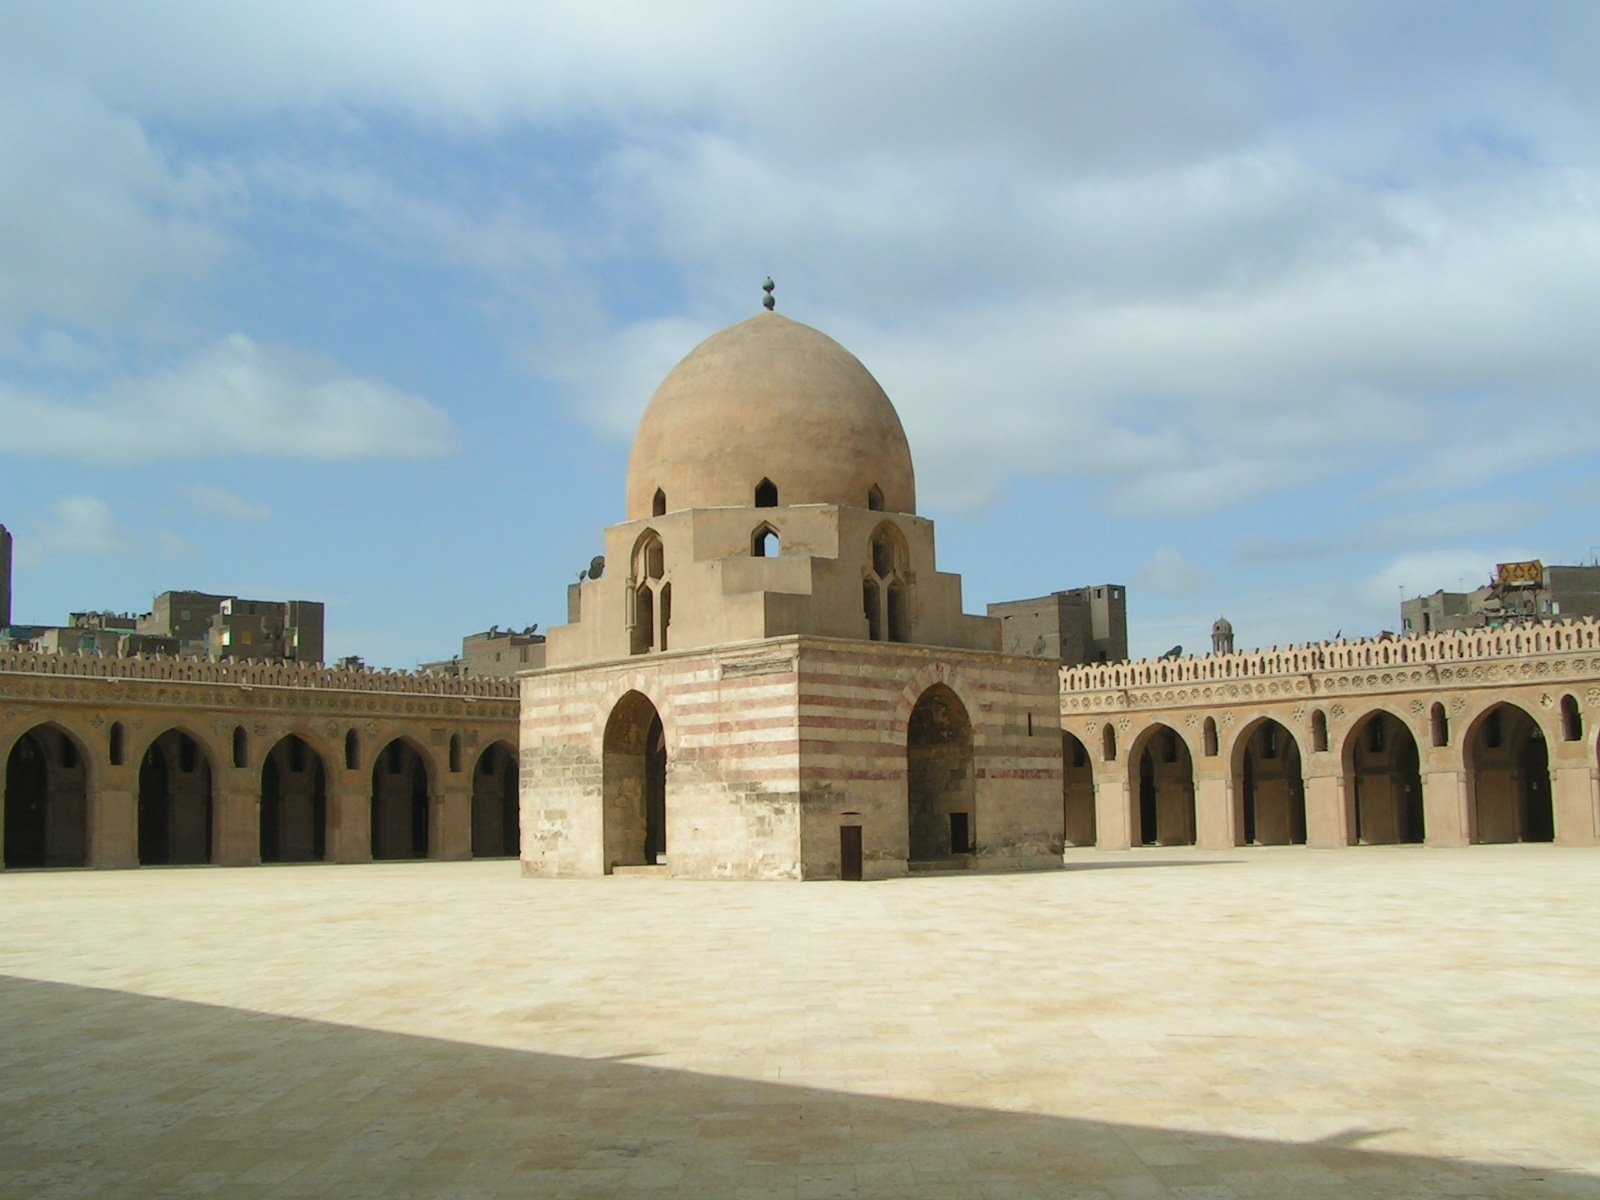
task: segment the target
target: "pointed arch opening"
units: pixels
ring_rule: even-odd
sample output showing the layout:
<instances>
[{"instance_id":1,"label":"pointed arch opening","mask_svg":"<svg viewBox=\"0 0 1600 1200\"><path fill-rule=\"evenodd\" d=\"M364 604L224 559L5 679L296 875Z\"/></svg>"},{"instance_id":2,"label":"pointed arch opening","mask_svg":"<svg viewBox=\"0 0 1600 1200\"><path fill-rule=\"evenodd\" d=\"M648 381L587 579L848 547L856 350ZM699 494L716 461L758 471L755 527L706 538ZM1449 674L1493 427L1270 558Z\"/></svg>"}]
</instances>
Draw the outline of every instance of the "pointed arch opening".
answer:
<instances>
[{"instance_id":1,"label":"pointed arch opening","mask_svg":"<svg viewBox=\"0 0 1600 1200\"><path fill-rule=\"evenodd\" d=\"M243 726L236 726L233 731L232 738L232 764L235 768L242 769L247 767L249 762L248 751L248 736Z\"/></svg>"},{"instance_id":2,"label":"pointed arch opening","mask_svg":"<svg viewBox=\"0 0 1600 1200\"><path fill-rule=\"evenodd\" d=\"M1194 772L1189 748L1179 733L1170 726L1159 723L1143 731L1129 749L1129 789L1132 808L1130 825L1133 845L1193 845L1196 834Z\"/></svg>"},{"instance_id":3,"label":"pointed arch opening","mask_svg":"<svg viewBox=\"0 0 1600 1200\"><path fill-rule=\"evenodd\" d=\"M777 507L779 503L779 495L777 486L769 478L763 478L756 486L754 490L754 506L760 508L768 508Z\"/></svg>"},{"instance_id":4,"label":"pointed arch opening","mask_svg":"<svg viewBox=\"0 0 1600 1200\"><path fill-rule=\"evenodd\" d=\"M781 553L781 539L777 530L769 523L764 522L753 531L751 539L751 556L756 557L779 557Z\"/></svg>"},{"instance_id":5,"label":"pointed arch opening","mask_svg":"<svg viewBox=\"0 0 1600 1200\"><path fill-rule=\"evenodd\" d=\"M473 775L471 852L474 857L515 857L520 851L519 784L517 753L511 744L504 741L492 743L479 756Z\"/></svg>"},{"instance_id":6,"label":"pointed arch opening","mask_svg":"<svg viewBox=\"0 0 1600 1200\"><path fill-rule=\"evenodd\" d=\"M1219 752L1217 726L1214 718L1208 716L1205 720L1203 726L1203 754L1207 757L1216 757Z\"/></svg>"},{"instance_id":7,"label":"pointed arch opening","mask_svg":"<svg viewBox=\"0 0 1600 1200\"><path fill-rule=\"evenodd\" d=\"M1326 714L1321 709L1317 709L1312 712L1311 719L1311 739L1313 752L1327 752L1329 745Z\"/></svg>"},{"instance_id":8,"label":"pointed arch opening","mask_svg":"<svg viewBox=\"0 0 1600 1200\"><path fill-rule=\"evenodd\" d=\"M1572 742L1582 740L1583 736L1583 725L1578 703L1572 694L1564 694L1560 702L1561 740Z\"/></svg>"},{"instance_id":9,"label":"pointed arch opening","mask_svg":"<svg viewBox=\"0 0 1600 1200\"><path fill-rule=\"evenodd\" d=\"M1289 845L1306 843L1305 788L1300 747L1288 728L1271 719L1263 719L1242 731L1235 744L1232 764L1236 827L1245 845Z\"/></svg>"},{"instance_id":10,"label":"pointed arch opening","mask_svg":"<svg viewBox=\"0 0 1600 1200\"><path fill-rule=\"evenodd\" d=\"M667 503L665 493L661 488L656 489L652 498L651 512L653 516L658 516L665 515L667 508Z\"/></svg>"},{"instance_id":11,"label":"pointed arch opening","mask_svg":"<svg viewBox=\"0 0 1600 1200\"><path fill-rule=\"evenodd\" d=\"M1117 754L1117 741L1115 727L1107 722L1102 729L1101 748L1103 761L1110 762L1115 761Z\"/></svg>"},{"instance_id":12,"label":"pointed arch opening","mask_svg":"<svg viewBox=\"0 0 1600 1200\"><path fill-rule=\"evenodd\" d=\"M207 863L214 860L213 769L209 758L194 736L173 728L152 741L141 762L138 787L138 857L141 865L193 864Z\"/></svg>"},{"instance_id":13,"label":"pointed arch opening","mask_svg":"<svg viewBox=\"0 0 1600 1200\"><path fill-rule=\"evenodd\" d=\"M108 731L107 745L108 759L109 764L113 766L124 766L125 752L125 737L124 728L121 722L113 722Z\"/></svg>"},{"instance_id":14,"label":"pointed arch opening","mask_svg":"<svg viewBox=\"0 0 1600 1200\"><path fill-rule=\"evenodd\" d=\"M604 736L602 770L602 834L607 874L618 866L655 866L667 863L667 755L663 724L655 705L641 692L631 690L618 700L608 719Z\"/></svg>"},{"instance_id":15,"label":"pointed arch opening","mask_svg":"<svg viewBox=\"0 0 1600 1200\"><path fill-rule=\"evenodd\" d=\"M1352 842L1359 844L1422 843L1426 835L1419 752L1416 740L1408 726L1395 715L1379 709L1355 722L1346 736L1343 753L1347 822Z\"/></svg>"},{"instance_id":16,"label":"pointed arch opening","mask_svg":"<svg viewBox=\"0 0 1600 1200\"><path fill-rule=\"evenodd\" d=\"M1449 720L1445 709L1442 703L1435 702L1430 709L1429 721L1430 743L1435 749L1449 745Z\"/></svg>"},{"instance_id":17,"label":"pointed arch opening","mask_svg":"<svg viewBox=\"0 0 1600 1200\"><path fill-rule=\"evenodd\" d=\"M51 722L28 729L10 749L5 766L3 803L4 813L4 867L9 868L86 866L88 851L88 798L87 760L70 733Z\"/></svg>"},{"instance_id":18,"label":"pointed arch opening","mask_svg":"<svg viewBox=\"0 0 1600 1200\"><path fill-rule=\"evenodd\" d=\"M278 741L263 760L260 796L260 856L262 863L321 862L326 858L328 816L326 771L321 755L299 736L291 733Z\"/></svg>"},{"instance_id":19,"label":"pointed arch opening","mask_svg":"<svg viewBox=\"0 0 1600 1200\"><path fill-rule=\"evenodd\" d=\"M1064 730L1062 734L1064 839L1068 846L1093 846L1097 839L1094 778L1088 749L1080 739Z\"/></svg>"},{"instance_id":20,"label":"pointed arch opening","mask_svg":"<svg viewBox=\"0 0 1600 1200\"><path fill-rule=\"evenodd\" d=\"M868 489L867 500L867 508L872 511L884 511L884 494L880 486L874 484Z\"/></svg>"},{"instance_id":21,"label":"pointed arch opening","mask_svg":"<svg viewBox=\"0 0 1600 1200\"><path fill-rule=\"evenodd\" d=\"M1467 733L1465 748L1469 808L1473 843L1551 842L1555 837L1553 795L1548 748L1542 727L1525 709L1504 701L1483 712Z\"/></svg>"},{"instance_id":22,"label":"pointed arch opening","mask_svg":"<svg viewBox=\"0 0 1600 1200\"><path fill-rule=\"evenodd\" d=\"M348 730L345 736L344 747L345 769L350 770L357 770L360 766L360 738L358 732L353 728Z\"/></svg>"},{"instance_id":23,"label":"pointed arch opening","mask_svg":"<svg viewBox=\"0 0 1600 1200\"><path fill-rule=\"evenodd\" d=\"M869 538L868 561L863 577L872 588L864 587L864 602L870 639L904 643L912 641L915 604L908 549L903 534L891 521L883 521Z\"/></svg>"},{"instance_id":24,"label":"pointed arch opening","mask_svg":"<svg viewBox=\"0 0 1600 1200\"><path fill-rule=\"evenodd\" d=\"M929 862L975 855L978 842L975 775L973 769L973 730L967 709L953 690L944 684L933 684L921 694L909 717L907 732L907 789L909 862Z\"/></svg>"},{"instance_id":25,"label":"pointed arch opening","mask_svg":"<svg viewBox=\"0 0 1600 1200\"><path fill-rule=\"evenodd\" d=\"M372 856L375 860L419 859L428 857L430 842L430 774L427 762L420 750L407 739L397 738L390 741L376 756L372 770L370 800L370 825Z\"/></svg>"}]
</instances>

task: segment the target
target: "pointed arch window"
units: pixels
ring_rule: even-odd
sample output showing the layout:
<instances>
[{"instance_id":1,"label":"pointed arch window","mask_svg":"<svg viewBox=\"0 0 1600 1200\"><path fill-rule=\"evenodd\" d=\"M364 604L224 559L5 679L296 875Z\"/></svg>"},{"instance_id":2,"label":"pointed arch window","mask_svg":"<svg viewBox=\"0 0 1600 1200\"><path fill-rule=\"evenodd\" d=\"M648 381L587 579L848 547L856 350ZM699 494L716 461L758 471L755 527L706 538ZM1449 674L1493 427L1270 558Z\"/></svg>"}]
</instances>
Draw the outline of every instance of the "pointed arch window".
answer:
<instances>
[{"instance_id":1,"label":"pointed arch window","mask_svg":"<svg viewBox=\"0 0 1600 1200\"><path fill-rule=\"evenodd\" d=\"M766 508L777 507L779 503L777 486L769 478L763 478L756 486L754 492L754 506L760 508Z\"/></svg>"},{"instance_id":2,"label":"pointed arch window","mask_svg":"<svg viewBox=\"0 0 1600 1200\"><path fill-rule=\"evenodd\" d=\"M751 546L751 556L756 557L779 557L781 553L781 539L777 530L770 523L764 522L752 533Z\"/></svg>"},{"instance_id":3,"label":"pointed arch window","mask_svg":"<svg viewBox=\"0 0 1600 1200\"><path fill-rule=\"evenodd\" d=\"M865 583L873 586L863 588L869 638L907 643L912 639L915 609L914 578L909 568L909 555L904 536L894 524L885 520L869 538L868 559L864 574Z\"/></svg>"},{"instance_id":4,"label":"pointed arch window","mask_svg":"<svg viewBox=\"0 0 1600 1200\"><path fill-rule=\"evenodd\" d=\"M652 516L660 516L665 514L667 510L665 492L659 488L655 492L652 501Z\"/></svg>"},{"instance_id":5,"label":"pointed arch window","mask_svg":"<svg viewBox=\"0 0 1600 1200\"><path fill-rule=\"evenodd\" d=\"M869 488L867 499L867 508L872 511L884 511L884 496L882 488L875 484Z\"/></svg>"},{"instance_id":6,"label":"pointed arch window","mask_svg":"<svg viewBox=\"0 0 1600 1200\"><path fill-rule=\"evenodd\" d=\"M636 542L631 561L631 574L627 582L629 600L626 615L631 654L642 654L666 648L666 626L670 619L670 595L666 578L664 547L660 536L652 529L647 529Z\"/></svg>"}]
</instances>

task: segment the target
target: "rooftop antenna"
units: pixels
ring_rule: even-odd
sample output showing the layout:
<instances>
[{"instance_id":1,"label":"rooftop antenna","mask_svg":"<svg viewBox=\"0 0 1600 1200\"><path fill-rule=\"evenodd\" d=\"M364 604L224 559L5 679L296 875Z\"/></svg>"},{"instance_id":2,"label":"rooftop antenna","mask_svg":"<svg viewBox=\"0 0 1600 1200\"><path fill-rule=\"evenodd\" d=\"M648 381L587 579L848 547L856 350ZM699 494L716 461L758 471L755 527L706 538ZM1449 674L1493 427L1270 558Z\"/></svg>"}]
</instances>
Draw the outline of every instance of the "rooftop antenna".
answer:
<instances>
[{"instance_id":1,"label":"rooftop antenna","mask_svg":"<svg viewBox=\"0 0 1600 1200\"><path fill-rule=\"evenodd\" d=\"M764 281L762 288L765 294L762 302L764 308L768 311L775 311L775 299L773 294L775 289L775 283L769 275Z\"/></svg>"}]
</instances>

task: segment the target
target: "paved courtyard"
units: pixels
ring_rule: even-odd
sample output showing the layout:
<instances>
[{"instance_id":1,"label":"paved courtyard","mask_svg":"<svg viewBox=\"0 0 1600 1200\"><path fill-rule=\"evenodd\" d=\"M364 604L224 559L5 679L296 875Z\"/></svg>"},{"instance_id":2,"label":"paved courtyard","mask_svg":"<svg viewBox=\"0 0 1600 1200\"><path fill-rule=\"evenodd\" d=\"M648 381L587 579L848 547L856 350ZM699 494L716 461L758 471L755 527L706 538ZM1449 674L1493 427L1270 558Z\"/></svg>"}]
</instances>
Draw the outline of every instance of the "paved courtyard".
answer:
<instances>
[{"instance_id":1,"label":"paved courtyard","mask_svg":"<svg viewBox=\"0 0 1600 1200\"><path fill-rule=\"evenodd\" d=\"M1260 1197L1431 1196L1600 1197L1600 852L1513 845L1450 851L1417 849L1071 852L1064 872L993 877L949 875L861 885L521 880L512 862L0 874L0 1196L437 1197Z\"/></svg>"}]
</instances>

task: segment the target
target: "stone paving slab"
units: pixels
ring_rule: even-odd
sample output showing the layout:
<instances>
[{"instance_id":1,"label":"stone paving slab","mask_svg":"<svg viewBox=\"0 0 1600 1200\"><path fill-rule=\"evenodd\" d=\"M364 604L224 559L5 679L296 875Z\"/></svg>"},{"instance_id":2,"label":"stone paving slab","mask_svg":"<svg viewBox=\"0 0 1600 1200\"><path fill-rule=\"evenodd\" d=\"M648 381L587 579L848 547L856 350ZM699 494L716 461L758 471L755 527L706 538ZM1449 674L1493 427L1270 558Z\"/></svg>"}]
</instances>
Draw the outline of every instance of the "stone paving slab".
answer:
<instances>
[{"instance_id":1,"label":"stone paving slab","mask_svg":"<svg viewBox=\"0 0 1600 1200\"><path fill-rule=\"evenodd\" d=\"M1069 852L1067 870L1032 875L935 875L878 883L704 883L651 879L527 881L507 862L0 873L0 1196L439 1197L647 1196L1228 1198L1382 1196L1600 1197L1600 851L1510 845L1506 848Z\"/></svg>"}]
</instances>

